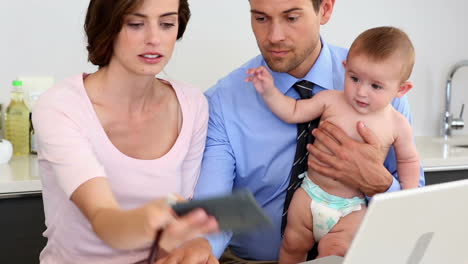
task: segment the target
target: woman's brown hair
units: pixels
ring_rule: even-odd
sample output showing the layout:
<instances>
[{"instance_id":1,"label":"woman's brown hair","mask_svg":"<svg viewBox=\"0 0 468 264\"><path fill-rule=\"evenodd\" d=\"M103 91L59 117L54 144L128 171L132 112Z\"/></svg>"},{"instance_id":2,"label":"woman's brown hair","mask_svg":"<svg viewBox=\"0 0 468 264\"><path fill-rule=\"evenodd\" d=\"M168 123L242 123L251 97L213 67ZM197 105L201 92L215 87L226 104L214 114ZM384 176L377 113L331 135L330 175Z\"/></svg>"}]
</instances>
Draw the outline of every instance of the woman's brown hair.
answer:
<instances>
[{"instance_id":1,"label":"woman's brown hair","mask_svg":"<svg viewBox=\"0 0 468 264\"><path fill-rule=\"evenodd\" d=\"M141 5L144 0L91 0L88 7L84 27L85 32L87 36L88 42L87 48L88 52L88 60L96 66L103 67L108 65L112 56L114 42L122 28L123 24L124 16ZM189 7L188 0L179 0L178 19L178 30L177 39L180 39L183 35L191 15Z\"/></svg>"}]
</instances>

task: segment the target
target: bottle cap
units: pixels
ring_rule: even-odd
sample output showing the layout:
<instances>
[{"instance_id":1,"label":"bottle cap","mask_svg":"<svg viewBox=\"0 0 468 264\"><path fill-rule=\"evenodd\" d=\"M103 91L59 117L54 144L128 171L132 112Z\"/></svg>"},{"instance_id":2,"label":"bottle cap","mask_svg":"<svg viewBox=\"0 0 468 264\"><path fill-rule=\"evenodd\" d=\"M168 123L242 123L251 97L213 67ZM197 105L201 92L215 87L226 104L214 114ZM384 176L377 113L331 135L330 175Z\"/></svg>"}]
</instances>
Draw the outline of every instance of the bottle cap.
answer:
<instances>
[{"instance_id":1,"label":"bottle cap","mask_svg":"<svg viewBox=\"0 0 468 264\"><path fill-rule=\"evenodd\" d=\"M12 83L13 86L22 86L22 81L20 80L14 80Z\"/></svg>"}]
</instances>

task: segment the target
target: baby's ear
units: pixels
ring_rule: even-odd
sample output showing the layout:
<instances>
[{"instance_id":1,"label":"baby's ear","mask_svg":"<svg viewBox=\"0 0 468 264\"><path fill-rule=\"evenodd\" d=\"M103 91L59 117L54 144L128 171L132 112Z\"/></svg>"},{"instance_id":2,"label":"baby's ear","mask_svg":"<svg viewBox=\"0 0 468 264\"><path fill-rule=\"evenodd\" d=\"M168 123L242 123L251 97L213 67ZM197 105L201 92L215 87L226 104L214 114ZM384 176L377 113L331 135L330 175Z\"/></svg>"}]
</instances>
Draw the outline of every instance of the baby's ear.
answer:
<instances>
[{"instance_id":1,"label":"baby's ear","mask_svg":"<svg viewBox=\"0 0 468 264\"><path fill-rule=\"evenodd\" d=\"M398 97L399 98L406 94L407 92L413 88L413 84L411 82L407 81L403 83L402 83L399 88L396 97Z\"/></svg>"},{"instance_id":2,"label":"baby's ear","mask_svg":"<svg viewBox=\"0 0 468 264\"><path fill-rule=\"evenodd\" d=\"M342 63L344 67L346 70L347 61L345 60L344 59Z\"/></svg>"}]
</instances>

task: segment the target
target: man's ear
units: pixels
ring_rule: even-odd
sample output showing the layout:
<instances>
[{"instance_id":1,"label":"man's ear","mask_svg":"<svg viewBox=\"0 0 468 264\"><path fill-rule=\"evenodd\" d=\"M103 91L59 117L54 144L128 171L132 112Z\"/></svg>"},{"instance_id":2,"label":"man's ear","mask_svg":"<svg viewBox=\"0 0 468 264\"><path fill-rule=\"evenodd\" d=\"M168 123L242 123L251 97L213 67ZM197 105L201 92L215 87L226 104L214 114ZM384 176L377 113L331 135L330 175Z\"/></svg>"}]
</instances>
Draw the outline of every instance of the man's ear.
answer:
<instances>
[{"instance_id":1,"label":"man's ear","mask_svg":"<svg viewBox=\"0 0 468 264\"><path fill-rule=\"evenodd\" d=\"M406 94L407 92L413 88L413 84L411 82L407 81L403 83L402 83L399 88L396 97L398 97L399 98Z\"/></svg>"},{"instance_id":2,"label":"man's ear","mask_svg":"<svg viewBox=\"0 0 468 264\"><path fill-rule=\"evenodd\" d=\"M327 23L331 17L335 3L335 0L323 0L320 6L319 15L321 16L320 20L320 24L323 25Z\"/></svg>"}]
</instances>

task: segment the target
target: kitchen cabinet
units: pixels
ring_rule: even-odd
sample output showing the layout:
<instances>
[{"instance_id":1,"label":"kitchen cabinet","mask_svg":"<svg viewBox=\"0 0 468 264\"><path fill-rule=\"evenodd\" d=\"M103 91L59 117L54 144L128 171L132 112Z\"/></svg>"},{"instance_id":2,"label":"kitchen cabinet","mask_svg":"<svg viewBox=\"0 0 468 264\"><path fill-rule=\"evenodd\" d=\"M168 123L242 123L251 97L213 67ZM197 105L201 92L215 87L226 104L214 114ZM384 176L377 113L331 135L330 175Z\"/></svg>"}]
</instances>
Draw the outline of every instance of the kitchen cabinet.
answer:
<instances>
[{"instance_id":1,"label":"kitchen cabinet","mask_svg":"<svg viewBox=\"0 0 468 264\"><path fill-rule=\"evenodd\" d=\"M0 230L2 231L0 237L0 263L30 264L39 263L39 256L40 252L46 243L46 239L41 235L45 230L44 217L41 189L42 189L37 170L37 156L33 155L24 157L13 157L8 164L0 164Z\"/></svg>"},{"instance_id":2,"label":"kitchen cabinet","mask_svg":"<svg viewBox=\"0 0 468 264\"><path fill-rule=\"evenodd\" d=\"M435 171L425 172L426 181L426 185L428 185L446 182L459 180L468 179L468 170L454 170L450 171Z\"/></svg>"},{"instance_id":3,"label":"kitchen cabinet","mask_svg":"<svg viewBox=\"0 0 468 264\"><path fill-rule=\"evenodd\" d=\"M42 198L41 194L30 194L23 196L11 196L7 198L0 199L0 226L2 231L0 237L0 263L30 264L39 263L39 254L44 247L47 240L41 235L45 230Z\"/></svg>"}]
</instances>

